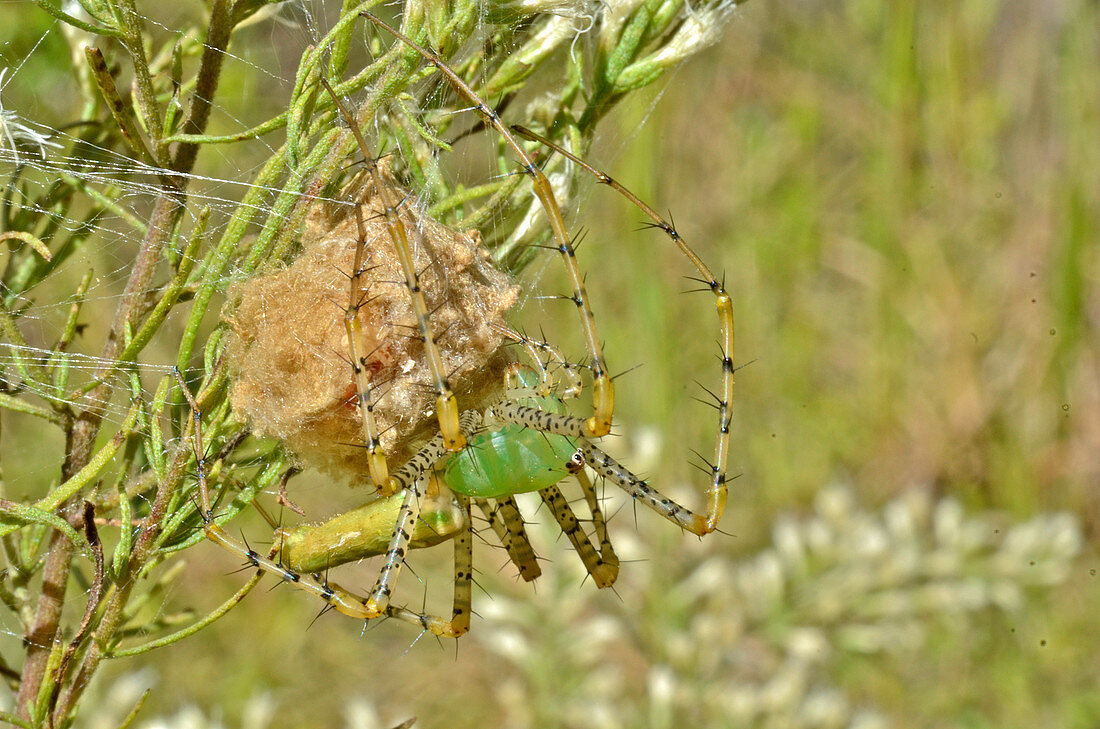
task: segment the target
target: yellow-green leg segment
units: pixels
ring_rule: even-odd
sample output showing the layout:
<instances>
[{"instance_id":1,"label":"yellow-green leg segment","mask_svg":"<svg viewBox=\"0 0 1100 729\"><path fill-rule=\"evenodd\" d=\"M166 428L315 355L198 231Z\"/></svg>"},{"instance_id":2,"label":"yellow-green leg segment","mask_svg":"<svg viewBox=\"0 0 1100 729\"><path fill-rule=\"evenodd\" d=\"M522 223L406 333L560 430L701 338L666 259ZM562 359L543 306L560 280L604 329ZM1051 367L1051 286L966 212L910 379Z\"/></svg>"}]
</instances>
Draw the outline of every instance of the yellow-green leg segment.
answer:
<instances>
[{"instance_id":1,"label":"yellow-green leg segment","mask_svg":"<svg viewBox=\"0 0 1100 729\"><path fill-rule=\"evenodd\" d=\"M523 580L529 582L539 577L542 573L525 528L523 518L513 497L496 498L495 503L486 499L474 499L508 554L510 559L517 568Z\"/></svg>"}]
</instances>

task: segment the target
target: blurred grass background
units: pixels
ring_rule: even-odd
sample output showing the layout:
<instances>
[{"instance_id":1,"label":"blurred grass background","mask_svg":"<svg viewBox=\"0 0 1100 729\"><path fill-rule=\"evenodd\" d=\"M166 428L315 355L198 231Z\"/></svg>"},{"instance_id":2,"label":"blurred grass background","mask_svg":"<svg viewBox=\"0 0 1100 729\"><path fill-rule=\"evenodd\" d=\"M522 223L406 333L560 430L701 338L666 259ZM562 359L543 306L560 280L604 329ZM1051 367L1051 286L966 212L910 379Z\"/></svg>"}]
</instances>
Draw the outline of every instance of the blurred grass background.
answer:
<instances>
[{"instance_id":1,"label":"blurred grass background","mask_svg":"<svg viewBox=\"0 0 1100 729\"><path fill-rule=\"evenodd\" d=\"M457 649L414 638L404 626L381 625L361 637L358 625L332 615L311 623L317 605L289 591L257 592L213 628L142 660L160 679L142 716L167 714L192 703L238 727L258 705L276 711L272 726L340 726L346 708L360 696L390 725L415 714L421 727L662 725L659 715L642 720L600 714L601 690L629 696L658 690L644 667L671 660L653 654L707 604L680 603L669 591L703 559L746 559L772 542L772 525L780 513L807 513L824 486L842 480L872 510L914 487L959 500L970 514L997 509L1009 524L1055 509L1070 511L1082 522L1089 546L1063 583L1040 591L1022 612L981 614L966 631L933 623L918 653L844 655L830 666L830 679L856 704L876 707L894 726L1095 727L1100 723L1100 588L1094 544L1100 510L1100 245L1100 32L1100 7L1086 0L1029 4L975 0L915 2L755 0L744 7L717 45L676 73L657 98L625 108L607 120L594 160L660 209L670 208L680 230L725 276L737 307L737 386L727 533L696 544L644 513L633 523L628 508L612 523L622 551L647 563L625 563L616 594L598 594L573 573L546 588L514 585L489 554L474 608L487 615ZM590 232L580 252L613 368L640 366L619 380L619 451L634 455L631 464L688 501L701 479L686 463L688 448L708 449L713 423L691 400L716 372L712 304L705 294L691 294L676 252L654 234L635 233L641 216L592 189L576 217ZM622 675L578 674L561 658L586 650L565 633L555 645L544 616L571 613L587 618L635 613L638 625L603 658ZM209 609L244 580L212 546L190 570L179 602ZM541 629L544 642L524 663L503 660L499 641L520 636ZM420 556L415 568L428 584L446 586L447 548ZM593 713L571 720L555 707L590 694ZM547 572L568 570L572 556L542 541L555 560ZM33 75L46 83L57 70L40 50ZM243 80L229 79L221 91L259 101ZM305 499L355 501L315 485ZM529 324L543 323L552 309L532 307ZM741 725L715 715L694 717L708 725ZM120 660L113 675L130 674L140 666ZM552 263L538 284L554 289ZM259 523L241 527L263 539Z\"/></svg>"}]
</instances>

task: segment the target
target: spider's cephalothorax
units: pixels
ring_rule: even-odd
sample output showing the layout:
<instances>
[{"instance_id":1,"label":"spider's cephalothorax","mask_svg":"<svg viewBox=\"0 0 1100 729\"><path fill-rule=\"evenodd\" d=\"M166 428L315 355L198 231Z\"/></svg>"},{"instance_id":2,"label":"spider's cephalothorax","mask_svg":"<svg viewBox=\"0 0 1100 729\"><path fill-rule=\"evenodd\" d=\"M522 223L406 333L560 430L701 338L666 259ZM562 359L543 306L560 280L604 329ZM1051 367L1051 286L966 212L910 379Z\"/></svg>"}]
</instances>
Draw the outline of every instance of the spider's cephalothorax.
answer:
<instances>
[{"instance_id":1,"label":"spider's cephalothorax","mask_svg":"<svg viewBox=\"0 0 1100 729\"><path fill-rule=\"evenodd\" d=\"M671 224L611 178L542 136L519 126L511 129L436 55L365 12L364 16L422 54L501 137L516 156L549 220L553 243L564 264L587 352L585 369L590 373L592 412L587 418L570 415L562 401L581 394L581 378L554 347L519 335L500 319L516 298L510 282L492 283L502 274L447 263L447 252L429 251L414 236L436 224L409 216L409 196L397 189L373 156L347 105L322 81L350 128L366 164L373 196L352 208L356 237L349 267L350 295L342 320L323 324L331 332L343 327L344 376L336 378L325 406L352 412L359 438L358 469L376 486L379 499L323 524L279 533L271 558L262 556L231 539L215 522L205 483L206 468L196 441L205 529L209 538L254 565L323 598L333 609L360 618L397 617L438 635L457 636L469 629L472 549L471 503L483 512L525 580L540 574L513 495L537 490L599 586L611 585L619 568L588 471L622 488L636 501L698 536L714 531L724 510L733 376L733 321L731 297ZM610 432L614 403L614 392L580 270L553 189L516 135L543 145L569 159L638 206L677 246L715 297L720 328L721 384L715 395L718 424L706 509L698 514L668 499L601 450L594 441ZM455 544L455 607L450 619L416 613L391 604L392 590L408 550L448 540ZM431 414L433 436L425 441L415 438L416 424L386 442L395 422L384 390L401 386L400 375L380 375L379 357L393 359L402 375L419 370L428 393L414 412ZM377 583L366 597L358 597L316 576L330 567L379 553L384 559ZM462 385L461 369L448 359L448 338L468 324L473 332L481 327L489 351L458 358L476 366L470 378L476 387ZM449 297L467 285L456 280L473 269L472 300L496 297L495 303L463 324L461 316L444 322ZM557 484L568 479L578 480L589 509L598 547L585 533ZM498 379L486 376L501 344L509 340L526 350L532 367L509 366ZM391 353L387 334L404 325L408 359ZM393 299L396 288L404 314L377 310L381 296ZM349 254L332 252L328 263L336 270ZM503 395L489 396L491 378L502 384ZM385 260L392 262L385 279L375 275ZM238 309L234 322L239 336L243 316ZM446 286L433 288L432 275ZM372 220L385 234L371 232Z\"/></svg>"}]
</instances>

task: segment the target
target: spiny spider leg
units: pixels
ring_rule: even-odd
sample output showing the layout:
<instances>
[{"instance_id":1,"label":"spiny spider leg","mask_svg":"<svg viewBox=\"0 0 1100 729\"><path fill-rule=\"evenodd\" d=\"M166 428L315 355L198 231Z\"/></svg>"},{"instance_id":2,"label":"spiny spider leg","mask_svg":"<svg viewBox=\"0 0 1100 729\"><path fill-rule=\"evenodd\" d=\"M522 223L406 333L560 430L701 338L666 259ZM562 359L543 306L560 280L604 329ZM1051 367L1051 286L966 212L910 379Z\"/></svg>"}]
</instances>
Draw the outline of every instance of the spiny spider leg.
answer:
<instances>
[{"instance_id":1,"label":"spiny spider leg","mask_svg":"<svg viewBox=\"0 0 1100 729\"><path fill-rule=\"evenodd\" d=\"M362 327L359 314L362 303L368 299L363 275L369 268L363 259L366 248L366 232L361 208L357 206L355 212L358 235L351 281L350 301L345 313L345 328L348 339L348 353L352 366L361 418L362 435L368 456L368 468L372 481L380 491L388 493L395 492L390 481L387 462L382 450L374 409L373 385L366 366L369 355L362 351Z\"/></svg>"},{"instance_id":2,"label":"spiny spider leg","mask_svg":"<svg viewBox=\"0 0 1100 729\"><path fill-rule=\"evenodd\" d=\"M454 494L465 519L466 528L460 530L454 539L454 553L455 577L452 618L449 624L451 633L456 637L469 631L472 612L472 581L473 561L472 557L473 541L472 537L470 499L463 494Z\"/></svg>"},{"instance_id":3,"label":"spiny spider leg","mask_svg":"<svg viewBox=\"0 0 1100 729\"><path fill-rule=\"evenodd\" d=\"M610 585L616 579L619 566L619 560L612 546L608 532L606 523L594 485L582 467L574 466L571 470L581 486L591 515L596 537L600 543L599 554L604 573L610 573L610 580L606 583ZM578 456L578 465L584 456ZM590 573L595 578L595 573L589 568Z\"/></svg>"},{"instance_id":4,"label":"spiny spider leg","mask_svg":"<svg viewBox=\"0 0 1100 729\"><path fill-rule=\"evenodd\" d=\"M505 325L494 323L491 327L503 336L519 344L524 348L540 375L540 395L547 396L556 392L556 382L547 369L547 364L538 353L545 352L550 360L554 363L567 382L566 386L558 395L562 400L575 399L583 388L583 383L577 371L577 365L567 361L561 351L547 342L529 337ZM511 384L506 380L506 389Z\"/></svg>"},{"instance_id":5,"label":"spiny spider leg","mask_svg":"<svg viewBox=\"0 0 1100 729\"><path fill-rule=\"evenodd\" d=\"M419 511L419 486L407 489L386 556L386 565L369 597L364 599L316 574L303 574L258 553L228 535L214 520L206 478L207 466L203 448L201 412L196 399L187 387L181 373L176 369L175 376L190 408L193 425L191 443L195 460L203 528L207 539L233 554L251 566L274 575L285 582L320 598L336 611L355 618L367 620L385 616L414 624L440 637L456 637L468 631L470 618L471 542L469 535L469 504L465 497L456 496L465 518L462 528L454 535L455 561L455 587L453 616L451 622L439 617L389 605L389 589L398 572L409 541L409 531ZM421 464L437 462L437 456L429 460L414 457L396 476L411 478L415 475L418 484L428 468ZM473 412L463 419L463 424L475 429L480 416ZM434 454L442 449L440 434L429 446ZM282 554L278 538L272 548L272 554ZM430 488L438 488L430 479Z\"/></svg>"},{"instance_id":6,"label":"spiny spider leg","mask_svg":"<svg viewBox=\"0 0 1100 729\"><path fill-rule=\"evenodd\" d=\"M535 192L546 213L572 288L572 299L577 309L588 353L593 379L593 415L584 421L582 436L596 438L609 434L611 429L614 406L614 386L607 369L593 314L580 270L575 258L574 248L566 229L563 217L549 181L501 119L495 110L490 107L451 69L435 54L365 10L360 14L417 52L440 71L455 90L472 104L485 121L497 131L521 163L522 172L532 178Z\"/></svg>"},{"instance_id":7,"label":"spiny spider leg","mask_svg":"<svg viewBox=\"0 0 1100 729\"><path fill-rule=\"evenodd\" d=\"M523 518L513 496L497 498L495 505L487 499L475 499L475 502L484 515L522 577L528 583L539 577L542 573L532 546L527 535Z\"/></svg>"},{"instance_id":8,"label":"spiny spider leg","mask_svg":"<svg viewBox=\"0 0 1100 729\"><path fill-rule=\"evenodd\" d=\"M562 155L594 176L599 183L614 189L653 221L653 226L663 231L700 273L702 282L715 294L720 327L722 384L718 400L718 429L711 468L712 480L708 496L706 532L714 531L723 512L727 496L726 477L734 380L734 322L732 300L719 281L698 255L680 235L672 223L661 216L647 204L616 180L551 140L522 126L512 126L516 133L549 148Z\"/></svg>"},{"instance_id":9,"label":"spiny spider leg","mask_svg":"<svg viewBox=\"0 0 1100 729\"><path fill-rule=\"evenodd\" d=\"M615 483L626 491L634 498L664 517L692 533L702 536L715 530L725 500L719 501L719 510L715 513L698 514L665 497L597 447L583 435L584 419L527 406L511 401L501 401L491 408L492 417L500 421L515 424L534 431L562 435L575 440L576 445L585 462L601 475Z\"/></svg>"},{"instance_id":10,"label":"spiny spider leg","mask_svg":"<svg viewBox=\"0 0 1100 729\"><path fill-rule=\"evenodd\" d=\"M423 496L419 484L447 452L446 437L440 432L392 476L393 480L405 494L403 503L397 519L378 580L364 604L367 610L375 613L374 617L382 614L388 606L393 588L409 547L412 527L417 521ZM480 426L481 416L475 411L465 411L459 418L460 427L465 434L472 434ZM458 571L458 548L456 544L456 571Z\"/></svg>"},{"instance_id":11,"label":"spiny spider leg","mask_svg":"<svg viewBox=\"0 0 1100 729\"><path fill-rule=\"evenodd\" d=\"M597 552L590 542L574 512L557 486L552 486L539 491L540 496L551 512L564 533L580 557L586 569L593 579L597 587L604 588L613 584L617 576L619 563L617 557L606 540L601 540L601 552ZM593 521L597 521L598 514L601 531L603 529L602 516L598 510L593 515Z\"/></svg>"},{"instance_id":12,"label":"spiny spider leg","mask_svg":"<svg viewBox=\"0 0 1100 729\"><path fill-rule=\"evenodd\" d=\"M430 315L404 225L391 196L391 190L384 184L375 159L353 115L323 76L321 81L333 99L350 128L366 164L378 198L382 202L387 229L399 259L417 320L417 325L437 394L436 413L446 451L461 451L466 442L459 426L457 401L446 376L446 370L429 320ZM372 480L383 495L395 493L399 486L387 478L385 458L381 450L374 421L369 379L365 368L366 362L360 349L362 337L359 309L365 297L363 278L364 253L367 244L361 211L357 208L357 224L359 230L349 304L345 317L351 357L363 415L364 438L368 448Z\"/></svg>"}]
</instances>

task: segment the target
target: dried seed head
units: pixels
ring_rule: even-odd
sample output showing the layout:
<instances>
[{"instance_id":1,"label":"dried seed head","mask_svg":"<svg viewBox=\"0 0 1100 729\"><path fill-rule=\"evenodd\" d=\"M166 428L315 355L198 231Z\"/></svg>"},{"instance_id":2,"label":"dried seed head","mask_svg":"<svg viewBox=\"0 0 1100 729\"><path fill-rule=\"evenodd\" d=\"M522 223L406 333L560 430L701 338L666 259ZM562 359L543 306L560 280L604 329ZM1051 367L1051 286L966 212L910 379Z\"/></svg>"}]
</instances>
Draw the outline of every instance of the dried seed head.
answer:
<instances>
[{"instance_id":1,"label":"dried seed head","mask_svg":"<svg viewBox=\"0 0 1100 729\"><path fill-rule=\"evenodd\" d=\"M358 236L354 206L319 201L307 217L303 230L303 251L291 266L236 286L231 292L229 359L233 382L229 396L236 418L249 422L255 434L279 438L305 463L341 480L365 481L366 461L344 320ZM496 326L519 298L519 286L492 265L476 231L457 232L428 217L411 195L397 187L384 163L380 167L385 184L393 184L390 200L403 200L399 208L431 316L430 320L451 383L463 408L476 407L499 392L507 356L500 350L504 340ZM435 393L411 300L373 183L366 174L356 177L340 197L362 202L366 231L367 298L359 306L367 368L373 384L374 411L384 450L395 464L401 463L435 430L434 409Z\"/></svg>"}]
</instances>

